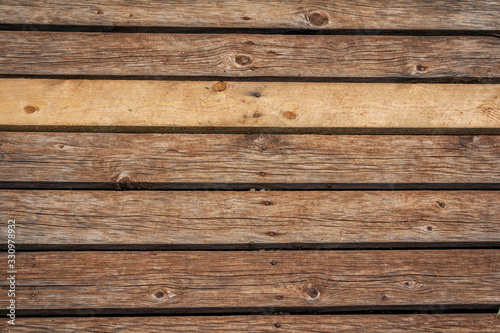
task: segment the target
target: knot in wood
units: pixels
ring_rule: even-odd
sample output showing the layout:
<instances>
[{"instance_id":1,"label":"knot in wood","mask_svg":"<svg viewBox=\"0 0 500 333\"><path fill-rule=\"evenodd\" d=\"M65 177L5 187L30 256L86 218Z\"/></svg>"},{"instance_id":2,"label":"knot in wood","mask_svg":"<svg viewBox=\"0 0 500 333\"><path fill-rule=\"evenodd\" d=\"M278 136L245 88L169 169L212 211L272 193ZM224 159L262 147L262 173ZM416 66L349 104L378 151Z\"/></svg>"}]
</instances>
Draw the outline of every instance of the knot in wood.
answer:
<instances>
[{"instance_id":1,"label":"knot in wood","mask_svg":"<svg viewBox=\"0 0 500 333\"><path fill-rule=\"evenodd\" d=\"M24 107L24 111L28 114L32 114L35 113L39 111L39 107L35 105L27 105Z\"/></svg>"},{"instance_id":2,"label":"knot in wood","mask_svg":"<svg viewBox=\"0 0 500 333\"><path fill-rule=\"evenodd\" d=\"M314 11L308 15L308 21L311 25L319 27L327 25L329 22L328 16L322 12Z\"/></svg>"},{"instance_id":3,"label":"knot in wood","mask_svg":"<svg viewBox=\"0 0 500 333\"><path fill-rule=\"evenodd\" d=\"M252 61L250 57L243 55L239 55L235 57L235 62L239 65L244 66L249 65Z\"/></svg>"},{"instance_id":4,"label":"knot in wood","mask_svg":"<svg viewBox=\"0 0 500 333\"><path fill-rule=\"evenodd\" d=\"M226 82L220 81L213 86L213 90L218 92L222 92L226 90L228 86L228 84Z\"/></svg>"},{"instance_id":5,"label":"knot in wood","mask_svg":"<svg viewBox=\"0 0 500 333\"><path fill-rule=\"evenodd\" d=\"M318 297L320 293L319 292L316 288L313 287L308 289L307 288L306 293L307 293L309 297L313 298L313 299Z\"/></svg>"}]
</instances>

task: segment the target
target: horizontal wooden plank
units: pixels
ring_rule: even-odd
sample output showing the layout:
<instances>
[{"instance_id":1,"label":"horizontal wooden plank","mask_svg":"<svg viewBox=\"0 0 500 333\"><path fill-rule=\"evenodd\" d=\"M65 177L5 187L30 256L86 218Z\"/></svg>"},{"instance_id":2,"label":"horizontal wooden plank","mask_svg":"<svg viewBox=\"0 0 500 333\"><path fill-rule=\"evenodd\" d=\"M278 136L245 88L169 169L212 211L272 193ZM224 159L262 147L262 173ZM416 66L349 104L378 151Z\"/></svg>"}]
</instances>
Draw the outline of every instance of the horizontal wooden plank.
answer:
<instances>
[{"instance_id":1,"label":"horizontal wooden plank","mask_svg":"<svg viewBox=\"0 0 500 333\"><path fill-rule=\"evenodd\" d=\"M197 245L214 247L229 246L257 247L272 244L279 247L294 244L317 247L370 246L381 246L389 244L397 246L440 244L450 246L457 243L477 245L500 244L500 191L420 191L326 192L160 192L155 191L127 192L93 191L27 191L5 190L0 193L0 209L3 213L2 244L7 242L7 220L16 219L16 246L62 245L80 247L87 245L122 245L134 244L182 246Z\"/></svg>"},{"instance_id":2,"label":"horizontal wooden plank","mask_svg":"<svg viewBox=\"0 0 500 333\"><path fill-rule=\"evenodd\" d=\"M285 1L271 0L263 2L248 0L225 0L217 1L203 0L193 1L187 0L165 1L87 0L81 1L47 0L36 4L28 0L5 0L0 3L0 22L15 24L86 25L123 26L200 27L225 28L273 28L308 29L417 29L452 30L500 30L500 7L497 1L487 0L430 1L426 0L408 1L402 0L377 2L366 0L357 1L341 0L330 2L314 0L289 0Z\"/></svg>"},{"instance_id":3,"label":"horizontal wooden plank","mask_svg":"<svg viewBox=\"0 0 500 333\"><path fill-rule=\"evenodd\" d=\"M0 79L0 125L23 126L117 126L218 127L325 128L500 128L500 85L490 84L473 85L469 84L403 84L271 82L163 81L94 80Z\"/></svg>"},{"instance_id":4,"label":"horizontal wooden plank","mask_svg":"<svg viewBox=\"0 0 500 333\"><path fill-rule=\"evenodd\" d=\"M500 302L500 250L422 250L390 251L189 251L147 252L26 252L16 254L16 309L20 315L24 309L28 314L35 310L62 310L71 311L89 309L99 312L131 313L134 309L174 311L231 311L303 309L418 308L425 306L445 308L460 306L472 308L497 306ZM1 288L7 288L9 281L3 278L0 283ZM0 301L3 308L7 306L8 299L4 297ZM0 256L6 262L6 253Z\"/></svg>"},{"instance_id":5,"label":"horizontal wooden plank","mask_svg":"<svg viewBox=\"0 0 500 333\"><path fill-rule=\"evenodd\" d=\"M263 135L219 135L95 133L40 133L0 132L0 182L43 182L116 183L120 184L145 183L177 184L182 183L202 183L277 184L282 183L355 184L431 183L438 184L449 183L468 184L481 183L498 184L500 180L500 136L387 136Z\"/></svg>"},{"instance_id":6,"label":"horizontal wooden plank","mask_svg":"<svg viewBox=\"0 0 500 333\"><path fill-rule=\"evenodd\" d=\"M195 34L115 33L86 33L2 31L0 35L0 74L77 75L135 75L150 76L295 77L380 78L384 77L401 78L442 78L475 77L500 78L500 38L492 36L418 36L296 35Z\"/></svg>"},{"instance_id":7,"label":"horizontal wooden plank","mask_svg":"<svg viewBox=\"0 0 500 333\"><path fill-rule=\"evenodd\" d=\"M495 333L500 329L500 321L495 319L495 314L440 314L436 315L420 314L390 315L308 315L228 316L215 317L201 316L177 317L173 316L161 317L136 317L62 318L26 318L16 319L15 332L40 332L71 333L78 331L110 333L123 332L176 332L183 333L187 331L192 332L269 332L282 330L288 332L306 333L311 332L338 332L342 333L367 332L429 332L454 333L458 331L466 333L472 332ZM0 328L7 329L7 321L3 320L0 324Z\"/></svg>"}]
</instances>

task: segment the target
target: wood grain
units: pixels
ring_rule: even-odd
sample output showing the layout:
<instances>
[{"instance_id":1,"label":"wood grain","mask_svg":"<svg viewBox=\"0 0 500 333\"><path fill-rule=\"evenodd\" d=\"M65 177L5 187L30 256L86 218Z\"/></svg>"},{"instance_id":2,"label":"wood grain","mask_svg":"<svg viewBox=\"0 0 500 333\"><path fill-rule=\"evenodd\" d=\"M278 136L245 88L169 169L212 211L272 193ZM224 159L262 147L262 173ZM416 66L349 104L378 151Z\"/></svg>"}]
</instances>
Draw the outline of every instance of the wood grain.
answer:
<instances>
[{"instance_id":1,"label":"wood grain","mask_svg":"<svg viewBox=\"0 0 500 333\"><path fill-rule=\"evenodd\" d=\"M339 0L334 2L313 0L289 0L285 1L271 0L263 2L248 0L222 0L218 1L202 0L151 1L143 0L128 1L124 0L88 0L78 1L50 0L34 3L28 0L5 0L0 2L0 22L15 24L86 25L123 26L242 28L332 29L363 29L376 30L380 29L447 30L500 30L500 6L496 0L475 0L437 1L421 0L407 1L403 0L379 1L361 0L357 1Z\"/></svg>"},{"instance_id":2,"label":"wood grain","mask_svg":"<svg viewBox=\"0 0 500 333\"><path fill-rule=\"evenodd\" d=\"M36 310L63 310L70 311L89 309L97 312L130 313L135 309L173 311L190 311L207 313L231 309L232 312L255 310L274 311L289 309L333 309L368 308L373 309L437 307L443 309L459 306L471 308L484 307L492 308L500 303L500 250L435 250L375 251L228 251L108 252L34 252L18 253L16 257L16 308L19 314ZM7 278L0 281L1 288L7 288ZM6 307L8 299L4 297L0 301L2 307ZM1 255L2 260L6 260L6 253Z\"/></svg>"},{"instance_id":3,"label":"wood grain","mask_svg":"<svg viewBox=\"0 0 500 333\"><path fill-rule=\"evenodd\" d=\"M429 332L454 333L458 331L466 333L496 333L500 328L500 321L495 319L495 314L444 314L432 315L422 314L388 315L284 315L276 316L272 315L264 316L227 316L219 317L201 316L177 317L173 316L161 317L137 317L63 318L21 318L16 321L16 332L35 332L72 333L78 331L107 333L128 332L143 332L162 333L166 331L174 333L195 332L272 332L281 330L292 333L335 332L341 333L378 332L398 333L403 332ZM4 319L0 324L0 328L8 329Z\"/></svg>"},{"instance_id":4,"label":"wood grain","mask_svg":"<svg viewBox=\"0 0 500 333\"><path fill-rule=\"evenodd\" d=\"M500 85L490 84L473 85L469 84L401 84L272 82L188 81L75 80L15 79L0 79L0 125L21 126L110 126L169 127L312 128L500 128ZM257 112L262 116L253 117Z\"/></svg>"},{"instance_id":5,"label":"wood grain","mask_svg":"<svg viewBox=\"0 0 500 333\"><path fill-rule=\"evenodd\" d=\"M85 249L85 245L115 245L122 248L131 244L145 245L182 246L199 245L213 248L228 247L257 247L272 244L279 247L294 244L316 248L364 246L376 247L391 244L395 246L430 246L437 243L449 246L466 243L471 245L500 244L500 191L434 191L302 192L170 192L144 191L138 192L82 191L31 191L5 190L0 193L0 209L3 213L2 243L7 244L7 219L15 217L17 226L16 233L16 246L66 245Z\"/></svg>"},{"instance_id":6,"label":"wood grain","mask_svg":"<svg viewBox=\"0 0 500 333\"><path fill-rule=\"evenodd\" d=\"M0 132L0 182L40 182L113 183L119 184L140 183L176 184L183 183L256 184L301 184L305 183L322 184L375 184L418 183L498 184L500 180L500 136L392 136L258 135L200 135L176 134L75 133L34 133Z\"/></svg>"},{"instance_id":7,"label":"wood grain","mask_svg":"<svg viewBox=\"0 0 500 333\"><path fill-rule=\"evenodd\" d=\"M2 31L0 35L0 74L19 75L33 74L42 75L114 75L171 76L266 77L379 78L460 78L473 77L500 78L500 38L492 36L418 36L302 35L182 34L132 33L85 33Z\"/></svg>"}]
</instances>

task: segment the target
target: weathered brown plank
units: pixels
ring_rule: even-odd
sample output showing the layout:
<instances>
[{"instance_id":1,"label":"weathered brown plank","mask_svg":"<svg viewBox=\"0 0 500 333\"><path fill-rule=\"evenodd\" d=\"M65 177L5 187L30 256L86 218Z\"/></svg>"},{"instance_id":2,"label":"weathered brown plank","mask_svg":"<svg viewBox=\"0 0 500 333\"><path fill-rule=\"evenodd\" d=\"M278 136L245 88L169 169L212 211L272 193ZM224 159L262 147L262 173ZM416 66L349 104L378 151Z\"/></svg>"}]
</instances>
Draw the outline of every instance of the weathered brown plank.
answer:
<instances>
[{"instance_id":1,"label":"weathered brown plank","mask_svg":"<svg viewBox=\"0 0 500 333\"><path fill-rule=\"evenodd\" d=\"M279 331L303 333L311 332L337 332L341 333L376 332L398 333L403 332L446 332L455 333L459 331L466 333L474 332L489 333L497 333L500 328L500 321L495 319L495 314L477 314L443 314L433 315L421 314L387 315L310 315L300 316L296 315L268 316L227 316L215 317L203 316L177 317L173 316L165 317L144 317L64 318L21 318L16 320L15 332L37 332L72 333L78 331L110 333L123 332L174 332L268 332ZM6 320L2 320L0 327L7 329Z\"/></svg>"},{"instance_id":2,"label":"weathered brown plank","mask_svg":"<svg viewBox=\"0 0 500 333\"><path fill-rule=\"evenodd\" d=\"M80 1L48 0L37 3L27 0L5 0L0 2L0 21L4 23L19 24L39 24L133 26L240 28L280 28L303 29L401 29L466 30L500 30L500 6L496 0L471 0L442 1L414 0L376 1L364 0L358 1L340 0L333 2L313 0L262 1L242 0L227 0L215 1L205 0L191 1L187 0L165 1L88 0Z\"/></svg>"},{"instance_id":3,"label":"weathered brown plank","mask_svg":"<svg viewBox=\"0 0 500 333\"><path fill-rule=\"evenodd\" d=\"M422 250L390 251L221 251L115 252L52 252L18 253L16 257L16 307L19 315L24 310L30 313L34 310L67 310L88 309L129 314L133 309L175 311L229 311L268 310L314 308L332 309L371 308L410 308L430 306L445 309L451 307L492 307L500 304L500 250ZM0 300L0 305L5 308L8 301L5 297ZM0 286L5 289L9 281L2 279ZM6 260L6 254L1 254L2 260Z\"/></svg>"},{"instance_id":4,"label":"weathered brown plank","mask_svg":"<svg viewBox=\"0 0 500 333\"><path fill-rule=\"evenodd\" d=\"M136 75L159 76L306 77L358 77L428 78L475 77L500 78L500 39L492 36L381 36L295 35L190 34L118 33L86 33L5 31L0 33L0 74L85 75Z\"/></svg>"},{"instance_id":5,"label":"weathered brown plank","mask_svg":"<svg viewBox=\"0 0 500 333\"><path fill-rule=\"evenodd\" d=\"M355 183L359 184L426 183L442 184L447 183L489 183L498 184L500 180L500 136L361 136L283 135L202 135L168 134L82 133L34 133L0 132L0 182L68 182L91 183L155 183L170 184L187 183L294 184L311 183L324 184Z\"/></svg>"},{"instance_id":6,"label":"weathered brown plank","mask_svg":"<svg viewBox=\"0 0 500 333\"><path fill-rule=\"evenodd\" d=\"M285 128L500 128L500 85L488 84L477 85L465 84L405 84L266 82L144 81L116 80L54 80L32 79L0 79L0 125L23 126L93 126L224 127L255 128L260 127ZM253 117L258 112L261 117Z\"/></svg>"},{"instance_id":7,"label":"weathered brown plank","mask_svg":"<svg viewBox=\"0 0 500 333\"><path fill-rule=\"evenodd\" d=\"M0 209L3 213L2 224L6 224L9 219L16 219L16 242L18 246L61 245L80 247L84 245L172 245L176 246L197 245L214 247L227 246L250 246L298 244L315 247L376 246L391 244L396 246L444 244L450 246L457 243L476 244L500 244L500 191L433 191L315 192L163 192L55 191L29 191L5 190L0 193ZM7 226L2 229L2 244L7 242Z\"/></svg>"}]
</instances>

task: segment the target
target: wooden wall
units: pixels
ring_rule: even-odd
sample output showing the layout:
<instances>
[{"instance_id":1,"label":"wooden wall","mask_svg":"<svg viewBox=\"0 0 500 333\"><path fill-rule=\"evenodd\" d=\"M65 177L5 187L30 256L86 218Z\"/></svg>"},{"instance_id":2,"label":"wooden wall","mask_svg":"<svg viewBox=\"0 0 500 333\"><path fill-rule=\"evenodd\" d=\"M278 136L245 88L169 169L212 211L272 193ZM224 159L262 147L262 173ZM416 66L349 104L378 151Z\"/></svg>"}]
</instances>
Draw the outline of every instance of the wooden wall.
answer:
<instances>
[{"instance_id":1,"label":"wooden wall","mask_svg":"<svg viewBox=\"0 0 500 333\"><path fill-rule=\"evenodd\" d=\"M0 306L6 314L12 298L17 306L15 331L5 316L0 322L1 331L36 332L499 332L500 291L500 2L491 0L337 1L294 0L64 1L0 0L0 224L2 272ZM15 240L15 264L8 262L8 239ZM8 295L11 275L15 274L15 298ZM8 229L15 219L15 236Z\"/></svg>"}]
</instances>

